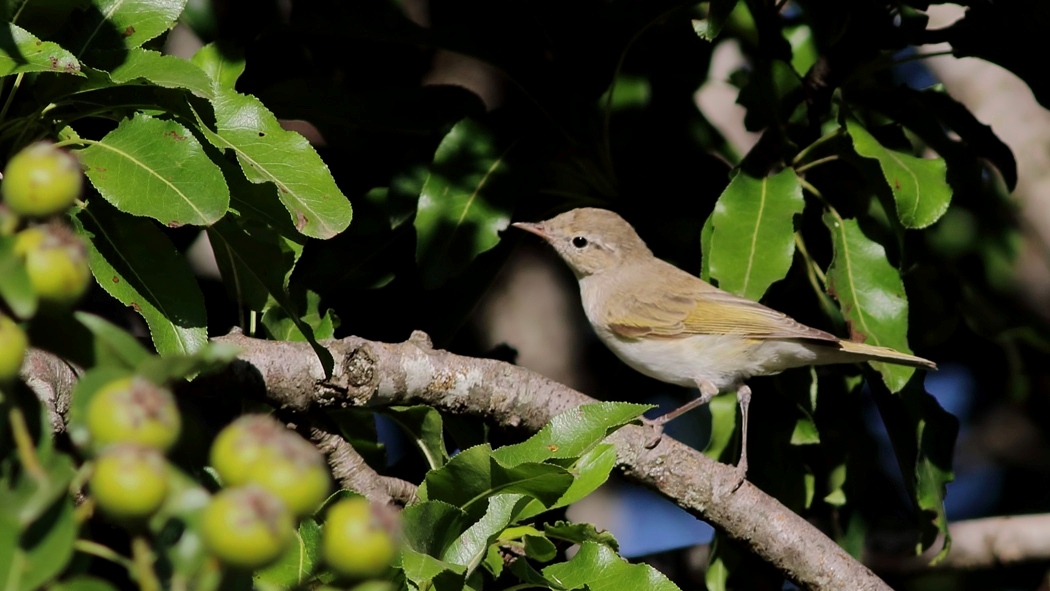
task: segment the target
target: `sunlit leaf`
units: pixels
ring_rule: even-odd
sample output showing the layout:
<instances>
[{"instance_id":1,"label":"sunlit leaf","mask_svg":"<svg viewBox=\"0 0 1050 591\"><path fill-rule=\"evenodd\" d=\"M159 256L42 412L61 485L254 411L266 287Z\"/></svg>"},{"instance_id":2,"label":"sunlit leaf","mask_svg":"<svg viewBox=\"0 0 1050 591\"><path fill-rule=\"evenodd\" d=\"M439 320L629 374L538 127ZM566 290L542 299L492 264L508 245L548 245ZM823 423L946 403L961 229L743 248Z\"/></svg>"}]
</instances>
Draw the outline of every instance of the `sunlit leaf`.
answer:
<instances>
[{"instance_id":1,"label":"sunlit leaf","mask_svg":"<svg viewBox=\"0 0 1050 591\"><path fill-rule=\"evenodd\" d=\"M49 72L69 74L81 76L81 65L71 52L52 42L40 40L27 31L9 22L0 26L0 76L32 72Z\"/></svg>"}]
</instances>

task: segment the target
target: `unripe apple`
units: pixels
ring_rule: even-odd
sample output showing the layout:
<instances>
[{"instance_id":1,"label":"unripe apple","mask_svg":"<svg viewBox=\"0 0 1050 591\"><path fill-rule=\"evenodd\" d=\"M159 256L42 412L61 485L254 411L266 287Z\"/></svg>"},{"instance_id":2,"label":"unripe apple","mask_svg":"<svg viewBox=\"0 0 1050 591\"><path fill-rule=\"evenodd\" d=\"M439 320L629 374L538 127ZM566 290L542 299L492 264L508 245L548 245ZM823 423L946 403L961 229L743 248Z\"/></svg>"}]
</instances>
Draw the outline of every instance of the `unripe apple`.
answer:
<instances>
[{"instance_id":1,"label":"unripe apple","mask_svg":"<svg viewBox=\"0 0 1050 591\"><path fill-rule=\"evenodd\" d=\"M97 458L89 484L90 493L101 510L118 522L139 522L153 515L162 505L167 495L168 487L167 465L162 455L156 450L131 444L123 444L108 449Z\"/></svg>"},{"instance_id":2,"label":"unripe apple","mask_svg":"<svg viewBox=\"0 0 1050 591\"><path fill-rule=\"evenodd\" d=\"M13 380L18 376L28 347L28 339L21 327L6 315L0 314L0 384Z\"/></svg>"},{"instance_id":3,"label":"unripe apple","mask_svg":"<svg viewBox=\"0 0 1050 591\"><path fill-rule=\"evenodd\" d=\"M46 217L60 213L71 206L81 191L83 174L78 160L68 152L43 140L28 146L17 153L7 164L0 187L0 195L15 214L32 217Z\"/></svg>"},{"instance_id":4,"label":"unripe apple","mask_svg":"<svg viewBox=\"0 0 1050 591\"><path fill-rule=\"evenodd\" d=\"M329 507L322 532L322 557L331 570L342 577L353 579L364 579L377 577L387 572L397 553L397 547L394 534L396 515L382 506L372 505L366 498L356 497L342 500Z\"/></svg>"},{"instance_id":5,"label":"unripe apple","mask_svg":"<svg viewBox=\"0 0 1050 591\"><path fill-rule=\"evenodd\" d=\"M100 450L109 445L120 443L132 443L156 449L163 452L169 450L178 438L181 425L180 413L171 392L141 377L128 377L115 380L102 387L91 399L86 412L85 422L94 449Z\"/></svg>"},{"instance_id":6,"label":"unripe apple","mask_svg":"<svg viewBox=\"0 0 1050 591\"><path fill-rule=\"evenodd\" d=\"M24 257L27 273L33 288L45 310L60 310L68 308L81 298L89 286L91 277L84 243L65 228L54 223L44 226L37 226L24 229L16 236L14 250Z\"/></svg>"},{"instance_id":7,"label":"unripe apple","mask_svg":"<svg viewBox=\"0 0 1050 591\"><path fill-rule=\"evenodd\" d=\"M250 485L222 490L216 495L204 510L201 525L201 533L206 547L223 563L235 568L247 570L259 569L271 564L281 557L288 548L295 536L294 523L291 514L282 502L260 487Z\"/></svg>"}]
</instances>

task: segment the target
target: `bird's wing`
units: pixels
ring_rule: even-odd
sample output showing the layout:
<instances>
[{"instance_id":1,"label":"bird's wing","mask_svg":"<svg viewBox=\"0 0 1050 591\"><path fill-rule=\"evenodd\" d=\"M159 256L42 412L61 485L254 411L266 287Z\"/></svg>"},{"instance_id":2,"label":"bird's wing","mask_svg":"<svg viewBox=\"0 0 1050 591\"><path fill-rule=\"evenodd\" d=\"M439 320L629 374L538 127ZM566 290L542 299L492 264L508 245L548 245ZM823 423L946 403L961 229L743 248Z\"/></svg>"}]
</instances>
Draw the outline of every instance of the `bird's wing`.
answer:
<instances>
[{"instance_id":1,"label":"bird's wing","mask_svg":"<svg viewBox=\"0 0 1050 591\"><path fill-rule=\"evenodd\" d=\"M635 283L631 289L617 290L617 298L610 298L605 310L605 319L612 332L626 338L652 337L663 338L680 338L696 335L738 335L745 338L763 339L776 338L799 338L838 342L838 338L828 333L806 326L783 314L753 301L739 297L714 287L699 279L675 268L678 273L668 273L658 282Z\"/></svg>"}]
</instances>

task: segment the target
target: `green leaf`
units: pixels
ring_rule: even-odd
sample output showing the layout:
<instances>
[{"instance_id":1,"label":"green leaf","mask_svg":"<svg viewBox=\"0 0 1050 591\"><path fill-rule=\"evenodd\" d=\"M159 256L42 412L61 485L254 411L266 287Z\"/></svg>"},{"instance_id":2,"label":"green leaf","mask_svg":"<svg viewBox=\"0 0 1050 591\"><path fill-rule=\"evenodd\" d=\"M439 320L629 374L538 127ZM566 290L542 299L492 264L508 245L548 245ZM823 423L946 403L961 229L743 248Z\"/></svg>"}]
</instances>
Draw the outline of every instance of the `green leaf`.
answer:
<instances>
[{"instance_id":1,"label":"green leaf","mask_svg":"<svg viewBox=\"0 0 1050 591\"><path fill-rule=\"evenodd\" d=\"M708 405L711 416L711 434L710 439L703 453L714 460L731 462L734 458L731 452L734 451L734 440L733 435L736 429L738 405L735 394L729 393L714 397Z\"/></svg>"},{"instance_id":2,"label":"green leaf","mask_svg":"<svg viewBox=\"0 0 1050 591\"><path fill-rule=\"evenodd\" d=\"M401 567L406 578L413 583L417 589L432 589L436 591L460 591L464 589L465 567L448 563L426 554L421 553L411 549L403 549L401 559Z\"/></svg>"},{"instance_id":3,"label":"green leaf","mask_svg":"<svg viewBox=\"0 0 1050 591\"><path fill-rule=\"evenodd\" d=\"M561 521L551 525L545 525L543 534L550 538L561 540L576 544L581 544L585 542L592 542L607 546L615 552L619 549L618 542L610 532L597 530L594 525L583 523L573 523Z\"/></svg>"},{"instance_id":4,"label":"green leaf","mask_svg":"<svg viewBox=\"0 0 1050 591\"><path fill-rule=\"evenodd\" d=\"M523 537L525 552L528 557L539 562L548 562L554 559L557 555L557 548L547 537L536 535L527 535Z\"/></svg>"},{"instance_id":5,"label":"green leaf","mask_svg":"<svg viewBox=\"0 0 1050 591\"><path fill-rule=\"evenodd\" d=\"M713 233L713 216L708 216L701 230L701 253L707 253L711 252L711 248ZM707 256L702 256L700 277L705 281L711 282L717 286L717 281L712 281L710 270L710 258Z\"/></svg>"},{"instance_id":6,"label":"green leaf","mask_svg":"<svg viewBox=\"0 0 1050 591\"><path fill-rule=\"evenodd\" d=\"M465 511L448 503L440 501L424 501L406 507L401 515L402 527L402 538L405 548L431 556L442 556L452 544L469 526L471 522Z\"/></svg>"},{"instance_id":7,"label":"green leaf","mask_svg":"<svg viewBox=\"0 0 1050 591\"><path fill-rule=\"evenodd\" d=\"M824 497L824 501L830 505L837 507L841 507L845 505L847 501L846 493L843 487L846 481L847 475L847 464L843 462L833 467L828 476L828 489L830 492Z\"/></svg>"},{"instance_id":8,"label":"green leaf","mask_svg":"<svg viewBox=\"0 0 1050 591\"><path fill-rule=\"evenodd\" d=\"M191 132L175 121L155 119L139 113L129 120L124 120L101 140L78 152L88 178L103 197L121 210L134 215L151 217L167 225L178 226L187 224L209 225L220 219L229 208L230 200L229 190L219 168L210 159Z\"/></svg>"},{"instance_id":9,"label":"green leaf","mask_svg":"<svg viewBox=\"0 0 1050 591\"><path fill-rule=\"evenodd\" d=\"M237 301L256 311L262 311L271 300L281 307L285 316L293 322L318 356L326 375L331 375L334 363L331 353L318 343L312 328L301 319L301 315L286 288L288 280L302 247L265 227L244 222L240 226L229 218L225 218L207 230L220 269L227 287L232 290Z\"/></svg>"},{"instance_id":10,"label":"green leaf","mask_svg":"<svg viewBox=\"0 0 1050 591\"><path fill-rule=\"evenodd\" d=\"M542 462L551 458L576 458L594 447L614 431L638 418L653 406L615 402L600 402L580 406L563 412L555 417L538 432L522 443L502 447L492 452L492 456L504 465L511 466L526 462Z\"/></svg>"},{"instance_id":11,"label":"green leaf","mask_svg":"<svg viewBox=\"0 0 1050 591\"><path fill-rule=\"evenodd\" d=\"M480 254L496 246L499 241L499 233L508 227L512 212L512 188L500 183L508 174L506 159L516 142L501 150L491 131L474 121L465 118L451 129L438 147L419 198L417 213L414 224L417 232L416 258L424 286L429 289L442 285L449 278L461 272Z\"/></svg>"},{"instance_id":12,"label":"green leaf","mask_svg":"<svg viewBox=\"0 0 1050 591\"><path fill-rule=\"evenodd\" d=\"M757 302L772 284L785 276L790 268L795 249L793 217L801 214L804 204L800 182L793 169L787 168L775 175L761 179L754 178L741 171L733 178L717 202L711 216L710 250L704 251L711 277L717 280L719 288Z\"/></svg>"},{"instance_id":13,"label":"green leaf","mask_svg":"<svg viewBox=\"0 0 1050 591\"><path fill-rule=\"evenodd\" d=\"M117 587L105 580L94 577L83 575L78 575L53 584L49 586L49 591L117 591Z\"/></svg>"},{"instance_id":14,"label":"green leaf","mask_svg":"<svg viewBox=\"0 0 1050 591\"><path fill-rule=\"evenodd\" d=\"M245 60L242 51L221 43L209 43L200 48L194 55L191 62L201 68L210 78L216 84L221 88L232 90L245 68Z\"/></svg>"},{"instance_id":15,"label":"green leaf","mask_svg":"<svg viewBox=\"0 0 1050 591\"><path fill-rule=\"evenodd\" d=\"M810 417L806 416L798 419L792 433L790 443L793 445L807 445L820 443L820 437L815 424Z\"/></svg>"},{"instance_id":16,"label":"green leaf","mask_svg":"<svg viewBox=\"0 0 1050 591\"><path fill-rule=\"evenodd\" d=\"M851 340L878 346L889 347L905 353L910 353L907 340L908 320L908 301L899 272L888 262L884 248L864 235L855 219L840 219L835 213L826 213L823 221L831 232L834 257L827 273L827 292L838 301L849 326ZM880 362L870 362L881 375L892 392L900 391L915 372L914 368Z\"/></svg>"},{"instance_id":17,"label":"green leaf","mask_svg":"<svg viewBox=\"0 0 1050 591\"><path fill-rule=\"evenodd\" d=\"M201 348L207 341L206 311L202 294L185 260L160 230L149 220L127 216L95 198L83 209L76 212L74 222L77 233L87 240L89 266L99 285L121 303L132 308L146 320L156 349L161 354L190 354Z\"/></svg>"},{"instance_id":18,"label":"green leaf","mask_svg":"<svg viewBox=\"0 0 1050 591\"><path fill-rule=\"evenodd\" d=\"M953 455L959 428L959 421L939 405L936 399L925 390L920 377L915 377L895 396L890 396L883 389L873 386L872 391L895 451L907 489L922 513L920 524L920 539L915 552L921 553L933 545L940 534L944 536L944 543L933 562L943 559L950 550L951 540L943 501L948 483L954 480Z\"/></svg>"},{"instance_id":19,"label":"green leaf","mask_svg":"<svg viewBox=\"0 0 1050 591\"><path fill-rule=\"evenodd\" d=\"M91 0L91 6L86 21L80 24L80 34L76 43L71 45L79 56L114 50L125 50L138 47L172 28L185 7L187 0Z\"/></svg>"},{"instance_id":20,"label":"green leaf","mask_svg":"<svg viewBox=\"0 0 1050 591\"><path fill-rule=\"evenodd\" d=\"M861 124L851 119L847 119L846 126L856 152L863 157L877 160L895 200L898 218L905 227L915 229L924 228L934 223L947 211L953 193L946 179L947 167L943 158L925 159L883 147Z\"/></svg>"},{"instance_id":21,"label":"green leaf","mask_svg":"<svg viewBox=\"0 0 1050 591\"><path fill-rule=\"evenodd\" d=\"M299 319L313 329L314 337L319 340L332 339L338 324L338 319L329 308L322 316L320 312L320 295L308 289L305 294L305 303L295 307L304 311ZM279 307L270 307L263 315L261 322L271 336L276 340L307 342L307 337L297 328L295 320L287 316L285 310Z\"/></svg>"},{"instance_id":22,"label":"green leaf","mask_svg":"<svg viewBox=\"0 0 1050 591\"><path fill-rule=\"evenodd\" d=\"M591 542L584 542L577 553L568 562L547 566L542 572L544 576L557 581L569 589L580 589L585 586L590 591L620 591L626 589L645 589L649 591L675 591L680 589L665 576L648 564L630 564L606 546Z\"/></svg>"},{"instance_id":23,"label":"green leaf","mask_svg":"<svg viewBox=\"0 0 1050 591\"><path fill-rule=\"evenodd\" d=\"M20 584L20 588L25 591L34 591L65 569L73 555L73 546L78 530L78 523L74 516L74 508L72 498L64 495L51 509L22 534L20 542L24 553L24 570Z\"/></svg>"},{"instance_id":24,"label":"green leaf","mask_svg":"<svg viewBox=\"0 0 1050 591\"><path fill-rule=\"evenodd\" d=\"M33 316L37 309L38 302L35 290L32 288L23 257L14 252L15 236L0 236L0 297L15 316L25 319Z\"/></svg>"},{"instance_id":25,"label":"green leaf","mask_svg":"<svg viewBox=\"0 0 1050 591\"><path fill-rule=\"evenodd\" d=\"M307 518L300 523L297 533L296 541L282 557L274 564L256 573L254 578L258 581L285 587L296 587L306 582L319 561L321 537L321 528L314 519Z\"/></svg>"},{"instance_id":26,"label":"green leaf","mask_svg":"<svg viewBox=\"0 0 1050 591\"><path fill-rule=\"evenodd\" d=\"M144 80L157 86L166 88L185 89L197 96L204 98L212 98L212 80L201 68L187 60L153 51L139 48L128 51L121 64L110 71L109 75L114 82L121 84L136 80Z\"/></svg>"},{"instance_id":27,"label":"green leaf","mask_svg":"<svg viewBox=\"0 0 1050 591\"><path fill-rule=\"evenodd\" d=\"M88 329L95 338L96 360L92 365L104 365L114 362L124 368L129 369L137 367L152 356L133 336L123 329L98 316L79 311L74 313L76 320Z\"/></svg>"},{"instance_id":28,"label":"green leaf","mask_svg":"<svg viewBox=\"0 0 1050 591\"><path fill-rule=\"evenodd\" d=\"M241 351L235 346L225 343L207 342L203 347L188 355L171 355L163 357L157 357L151 356L144 360L136 369L139 374L159 384L169 383L178 380L195 378L199 374L212 372L224 367L234 360Z\"/></svg>"},{"instance_id":29,"label":"green leaf","mask_svg":"<svg viewBox=\"0 0 1050 591\"><path fill-rule=\"evenodd\" d=\"M568 506L587 496L607 481L611 471L616 467L617 457L615 446L608 444L599 444L582 455L577 461L573 462L570 468L575 477L571 485L555 504L547 507L535 499L526 509L521 512L520 519L525 519L542 513L548 510Z\"/></svg>"},{"instance_id":30,"label":"green leaf","mask_svg":"<svg viewBox=\"0 0 1050 591\"><path fill-rule=\"evenodd\" d=\"M9 22L0 27L0 76L32 72L47 72L62 73L83 76L80 63L74 55L57 44L49 41L42 41L24 29Z\"/></svg>"},{"instance_id":31,"label":"green leaf","mask_svg":"<svg viewBox=\"0 0 1050 591\"><path fill-rule=\"evenodd\" d=\"M487 508L484 515L461 535L448 549L442 557L444 561L465 566L468 574L476 570L486 555L489 545L495 541L503 530L515 521L520 511L532 500L522 494L498 494L488 498Z\"/></svg>"},{"instance_id":32,"label":"green leaf","mask_svg":"<svg viewBox=\"0 0 1050 591\"><path fill-rule=\"evenodd\" d=\"M713 41L719 34L724 24L735 8L739 0L711 0L709 6L706 19L697 19L692 21L695 33L701 38L708 41Z\"/></svg>"},{"instance_id":33,"label":"green leaf","mask_svg":"<svg viewBox=\"0 0 1050 591\"><path fill-rule=\"evenodd\" d=\"M430 469L440 468L448 462L449 456L444 443L444 438L442 417L433 407L422 405L411 407L391 407L382 412L397 424L415 444L427 462Z\"/></svg>"},{"instance_id":34,"label":"green leaf","mask_svg":"<svg viewBox=\"0 0 1050 591\"><path fill-rule=\"evenodd\" d=\"M306 236L324 239L337 235L349 225L352 215L350 204L335 183L328 168L305 138L298 133L282 129L275 116L255 97L226 89L217 89L213 103L217 133L205 133L219 149L233 149L248 180L254 183L272 183L276 185L280 198L290 214L295 227Z\"/></svg>"},{"instance_id":35,"label":"green leaf","mask_svg":"<svg viewBox=\"0 0 1050 591\"><path fill-rule=\"evenodd\" d=\"M462 508L472 515L480 515L483 511L478 503L491 496L502 493L521 493L540 500L546 507L550 507L566 492L574 478L567 470L558 466L538 463L524 463L513 466L504 466L494 458L490 447L486 444L467 449L455 456L442 468L428 472L419 491L420 498L444 501Z\"/></svg>"}]
</instances>

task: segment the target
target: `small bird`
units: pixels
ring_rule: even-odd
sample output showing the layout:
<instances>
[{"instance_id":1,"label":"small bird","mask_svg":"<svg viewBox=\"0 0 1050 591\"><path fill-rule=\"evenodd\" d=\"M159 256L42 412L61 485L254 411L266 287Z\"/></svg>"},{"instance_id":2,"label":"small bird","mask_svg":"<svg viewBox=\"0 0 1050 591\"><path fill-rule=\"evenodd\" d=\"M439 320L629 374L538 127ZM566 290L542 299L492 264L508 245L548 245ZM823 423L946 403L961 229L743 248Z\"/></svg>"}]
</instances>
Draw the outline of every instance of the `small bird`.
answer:
<instances>
[{"instance_id":1,"label":"small bird","mask_svg":"<svg viewBox=\"0 0 1050 591\"><path fill-rule=\"evenodd\" d=\"M747 471L747 426L751 391L745 382L749 377L778 374L787 368L823 364L877 361L936 370L935 363L893 349L844 340L826 332L803 325L788 316L756 302L730 294L654 256L630 224L614 212L595 208L577 208L540 223L516 223L512 226L536 234L552 245L578 278L586 317L603 343L628 366L648 376L667 383L700 389L700 397L650 422L660 434L665 423L709 401L720 392L735 390L742 415L742 447L734 490L742 483Z\"/></svg>"}]
</instances>

